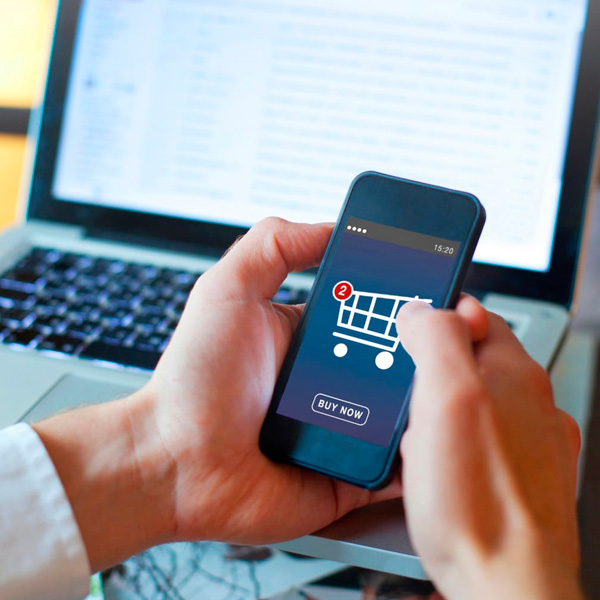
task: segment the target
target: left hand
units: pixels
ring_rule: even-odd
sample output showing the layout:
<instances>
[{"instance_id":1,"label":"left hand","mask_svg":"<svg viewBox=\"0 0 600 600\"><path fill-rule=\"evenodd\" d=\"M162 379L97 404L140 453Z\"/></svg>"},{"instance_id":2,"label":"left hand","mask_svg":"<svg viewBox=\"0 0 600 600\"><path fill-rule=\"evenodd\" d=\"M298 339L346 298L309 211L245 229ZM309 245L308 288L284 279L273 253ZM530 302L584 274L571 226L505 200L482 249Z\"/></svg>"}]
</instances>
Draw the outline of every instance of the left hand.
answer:
<instances>
[{"instance_id":1,"label":"left hand","mask_svg":"<svg viewBox=\"0 0 600 600\"><path fill-rule=\"evenodd\" d=\"M147 414L154 417L157 436L170 460L174 460L177 466L173 489L173 539L209 539L251 544L273 542L300 536L323 527L355 508L373 501L400 495L399 482L379 494L374 494L302 469L272 462L261 453L258 446L258 437L277 377L301 314L302 307L278 305L270 301L290 272L301 271L319 264L332 231L331 225L296 225L275 218L260 223L235 245L219 263L200 278L191 295L179 326L150 383L137 401L145 402Z\"/></svg>"},{"instance_id":2,"label":"left hand","mask_svg":"<svg viewBox=\"0 0 600 600\"><path fill-rule=\"evenodd\" d=\"M196 283L177 329L150 382L141 391L124 400L79 410L39 423L35 427L56 466L76 516L94 572L156 544L174 541L209 539L248 544L269 543L304 535L322 528L358 506L400 495L399 480L381 492L371 493L298 468L272 462L259 452L259 433L277 377L303 307L275 305L270 301L290 271L302 271L319 263L332 231L331 225L301 225L270 218L258 224Z\"/></svg>"}]
</instances>

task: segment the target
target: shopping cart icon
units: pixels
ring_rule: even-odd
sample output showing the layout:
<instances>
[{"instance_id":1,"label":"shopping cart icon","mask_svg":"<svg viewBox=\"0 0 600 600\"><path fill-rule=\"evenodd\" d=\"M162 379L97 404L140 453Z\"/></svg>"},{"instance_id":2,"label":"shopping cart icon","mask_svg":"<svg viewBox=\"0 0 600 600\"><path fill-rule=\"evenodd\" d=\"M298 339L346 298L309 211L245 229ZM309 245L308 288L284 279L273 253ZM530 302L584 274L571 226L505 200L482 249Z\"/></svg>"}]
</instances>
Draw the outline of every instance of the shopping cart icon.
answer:
<instances>
[{"instance_id":1,"label":"shopping cart icon","mask_svg":"<svg viewBox=\"0 0 600 600\"><path fill-rule=\"evenodd\" d=\"M333 291L334 298L340 303L337 325L337 330L333 332L333 336L349 341L369 346L380 350L375 359L375 363L378 368L384 370L388 369L393 365L394 359L393 355L399 344L399 338L396 331L395 322L397 312L404 303L414 300L418 300L431 304L433 300L421 298L417 295L413 296L404 296L372 293L354 290L353 285L347 281L341 281L334 286ZM348 346L343 341L334 346L334 355L342 359L348 352Z\"/></svg>"}]
</instances>

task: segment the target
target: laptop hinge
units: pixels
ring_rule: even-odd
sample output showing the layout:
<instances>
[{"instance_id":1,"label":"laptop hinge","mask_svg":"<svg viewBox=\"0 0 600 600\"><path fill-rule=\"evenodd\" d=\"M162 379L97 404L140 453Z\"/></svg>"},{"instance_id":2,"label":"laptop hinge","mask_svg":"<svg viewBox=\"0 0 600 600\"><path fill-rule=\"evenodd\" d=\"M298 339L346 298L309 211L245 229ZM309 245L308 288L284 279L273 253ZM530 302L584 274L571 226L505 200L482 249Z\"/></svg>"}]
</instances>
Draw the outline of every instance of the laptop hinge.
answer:
<instances>
[{"instance_id":1,"label":"laptop hinge","mask_svg":"<svg viewBox=\"0 0 600 600\"><path fill-rule=\"evenodd\" d=\"M83 238L85 231L83 227L75 225L64 224L46 220L28 219L24 225L28 230L32 230L38 233L48 235L59 236L63 239L76 240Z\"/></svg>"}]
</instances>

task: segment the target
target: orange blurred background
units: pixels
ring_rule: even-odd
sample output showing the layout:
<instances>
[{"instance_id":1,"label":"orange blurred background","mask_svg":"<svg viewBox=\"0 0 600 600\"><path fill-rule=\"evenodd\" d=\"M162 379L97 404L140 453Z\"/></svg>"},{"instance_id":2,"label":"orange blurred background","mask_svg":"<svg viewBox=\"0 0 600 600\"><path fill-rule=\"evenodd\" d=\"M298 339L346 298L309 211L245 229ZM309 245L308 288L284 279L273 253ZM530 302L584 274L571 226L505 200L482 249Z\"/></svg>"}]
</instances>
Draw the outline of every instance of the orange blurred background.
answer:
<instances>
[{"instance_id":1,"label":"orange blurred background","mask_svg":"<svg viewBox=\"0 0 600 600\"><path fill-rule=\"evenodd\" d=\"M50 31L56 5L53 0L0 0L0 108L29 108L39 103L39 76L46 68L47 49L50 39ZM25 137L20 135L9 135L2 132L2 123L0 123L0 227L4 227L14 221L25 146Z\"/></svg>"}]
</instances>

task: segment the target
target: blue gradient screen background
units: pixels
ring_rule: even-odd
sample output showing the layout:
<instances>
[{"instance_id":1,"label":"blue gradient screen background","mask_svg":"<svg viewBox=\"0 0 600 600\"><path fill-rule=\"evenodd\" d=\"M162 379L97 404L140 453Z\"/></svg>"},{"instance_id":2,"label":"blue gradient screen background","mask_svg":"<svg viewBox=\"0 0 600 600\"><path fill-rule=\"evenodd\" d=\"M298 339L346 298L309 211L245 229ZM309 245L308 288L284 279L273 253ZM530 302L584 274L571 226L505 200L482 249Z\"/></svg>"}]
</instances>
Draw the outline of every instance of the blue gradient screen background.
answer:
<instances>
[{"instance_id":1,"label":"blue gradient screen background","mask_svg":"<svg viewBox=\"0 0 600 600\"><path fill-rule=\"evenodd\" d=\"M414 364L400 344L395 352L393 365L388 370L380 370L375 363L375 357L382 350L333 336L333 332L352 333L336 327L341 303L333 297L333 289L339 281L349 281L357 291L404 296L416 296L432 299L434 308L441 305L455 262L454 258L381 241L350 232L343 232L340 237L337 248L326 269L322 274L323 283L318 294L313 297L313 311L277 410L278 414L382 446L389 444L408 392L414 371ZM316 394L322 394L370 408L368 421L362 426L336 419L313 411L312 405ZM348 348L347 355L338 359L332 350L342 341Z\"/></svg>"}]
</instances>

